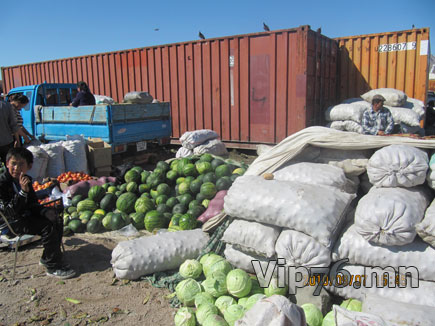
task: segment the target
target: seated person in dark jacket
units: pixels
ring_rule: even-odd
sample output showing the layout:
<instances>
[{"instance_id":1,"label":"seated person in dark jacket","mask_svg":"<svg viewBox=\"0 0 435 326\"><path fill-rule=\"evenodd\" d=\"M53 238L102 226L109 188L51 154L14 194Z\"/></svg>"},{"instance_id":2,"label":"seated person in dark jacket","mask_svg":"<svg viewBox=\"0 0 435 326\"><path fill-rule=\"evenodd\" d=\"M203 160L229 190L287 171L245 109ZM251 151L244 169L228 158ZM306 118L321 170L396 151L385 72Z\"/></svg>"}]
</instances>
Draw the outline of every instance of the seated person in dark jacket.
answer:
<instances>
[{"instance_id":1,"label":"seated person in dark jacket","mask_svg":"<svg viewBox=\"0 0 435 326\"><path fill-rule=\"evenodd\" d=\"M31 178L25 174L31 168L33 161L33 156L31 152L23 147L9 149L6 158L6 171L0 175L0 210L7 219L12 229L19 234L41 235L44 249L40 260L40 264L46 267L48 276L66 279L75 276L75 271L70 268L62 262L61 244L63 233L63 221L59 219L54 208L45 208L39 204L34 190L33 190ZM7 225L1 217L0 222L0 229L3 234L9 231Z\"/></svg>"},{"instance_id":2,"label":"seated person in dark jacket","mask_svg":"<svg viewBox=\"0 0 435 326\"><path fill-rule=\"evenodd\" d=\"M94 96L91 92L88 86L85 82L81 81L77 83L77 85L78 93L70 105L75 107L85 105L95 105L96 101Z\"/></svg>"}]
</instances>

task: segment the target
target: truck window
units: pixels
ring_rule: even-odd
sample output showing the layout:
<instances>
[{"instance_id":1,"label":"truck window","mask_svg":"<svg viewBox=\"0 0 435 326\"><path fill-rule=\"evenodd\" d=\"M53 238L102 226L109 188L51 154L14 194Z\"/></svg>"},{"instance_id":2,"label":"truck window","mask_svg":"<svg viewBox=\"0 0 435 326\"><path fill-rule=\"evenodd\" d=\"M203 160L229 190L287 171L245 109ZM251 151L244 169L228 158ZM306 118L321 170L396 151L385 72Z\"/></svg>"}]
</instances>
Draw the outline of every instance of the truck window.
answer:
<instances>
[{"instance_id":1,"label":"truck window","mask_svg":"<svg viewBox=\"0 0 435 326\"><path fill-rule=\"evenodd\" d=\"M46 105L49 106L56 106L58 103L59 102L58 99L57 89L46 89Z\"/></svg>"},{"instance_id":2,"label":"truck window","mask_svg":"<svg viewBox=\"0 0 435 326\"><path fill-rule=\"evenodd\" d=\"M72 100L71 97L70 88L59 88L59 105L69 105L69 102L70 104Z\"/></svg>"}]
</instances>

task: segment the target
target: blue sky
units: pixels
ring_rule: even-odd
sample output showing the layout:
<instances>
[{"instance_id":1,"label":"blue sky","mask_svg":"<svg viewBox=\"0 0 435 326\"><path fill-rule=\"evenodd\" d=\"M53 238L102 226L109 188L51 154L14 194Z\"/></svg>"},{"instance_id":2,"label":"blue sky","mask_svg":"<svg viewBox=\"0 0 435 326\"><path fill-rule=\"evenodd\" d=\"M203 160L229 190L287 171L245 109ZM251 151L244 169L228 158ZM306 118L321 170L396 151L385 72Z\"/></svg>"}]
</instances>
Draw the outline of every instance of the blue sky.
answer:
<instances>
[{"instance_id":1,"label":"blue sky","mask_svg":"<svg viewBox=\"0 0 435 326\"><path fill-rule=\"evenodd\" d=\"M90 0L86 1L40 0L2 0L0 27L2 38L0 49L0 66L9 66L111 51L196 40L200 31L208 38L259 32L263 30L262 23L266 22L272 30L294 28L303 25L310 25L313 30L321 27L323 34L331 38L411 29L413 24L417 28L427 27L431 29L430 39L433 50L435 46L435 0L430 0L326 1L294 1L254 0L186 1L144 0L140 1L124 0Z\"/></svg>"}]
</instances>

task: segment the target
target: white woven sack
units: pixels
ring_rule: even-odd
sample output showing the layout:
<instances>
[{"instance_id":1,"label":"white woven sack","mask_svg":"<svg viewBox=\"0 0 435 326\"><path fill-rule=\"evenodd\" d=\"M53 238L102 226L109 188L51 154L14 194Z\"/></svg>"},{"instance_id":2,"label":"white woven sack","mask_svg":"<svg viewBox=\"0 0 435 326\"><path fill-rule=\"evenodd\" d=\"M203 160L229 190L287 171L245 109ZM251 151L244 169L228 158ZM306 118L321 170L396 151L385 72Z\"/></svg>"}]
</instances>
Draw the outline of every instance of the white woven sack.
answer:
<instances>
[{"instance_id":1,"label":"white woven sack","mask_svg":"<svg viewBox=\"0 0 435 326\"><path fill-rule=\"evenodd\" d=\"M83 140L69 140L61 142L64 149L64 155L65 167L66 171L77 172L83 172L87 174L89 173L88 168L86 152L85 145L86 147L86 142L83 138Z\"/></svg>"},{"instance_id":2,"label":"white woven sack","mask_svg":"<svg viewBox=\"0 0 435 326\"><path fill-rule=\"evenodd\" d=\"M381 148L374 153L370 159L367 166L367 172L371 183L377 187L412 187L423 184L426 178L426 174L429 167L428 162L428 156L426 152L413 146L395 144Z\"/></svg>"},{"instance_id":3,"label":"white woven sack","mask_svg":"<svg viewBox=\"0 0 435 326\"><path fill-rule=\"evenodd\" d=\"M275 245L275 250L278 258L285 258L287 266L321 267L329 267L331 260L331 251L306 234L294 230L284 229L279 236Z\"/></svg>"},{"instance_id":4,"label":"white woven sack","mask_svg":"<svg viewBox=\"0 0 435 326\"><path fill-rule=\"evenodd\" d=\"M162 271L178 268L185 260L197 258L200 252L207 243L209 237L200 229L174 232L167 232L151 236L147 236L127 241L120 242L112 251L111 263L117 278L135 280L142 276Z\"/></svg>"},{"instance_id":5,"label":"white woven sack","mask_svg":"<svg viewBox=\"0 0 435 326\"><path fill-rule=\"evenodd\" d=\"M411 98L408 97L407 101L404 106L408 108L409 108L415 112L416 112L419 117L420 118L424 116L425 114L425 107L423 102L417 99Z\"/></svg>"},{"instance_id":6,"label":"white woven sack","mask_svg":"<svg viewBox=\"0 0 435 326\"><path fill-rule=\"evenodd\" d=\"M369 266L378 266L383 268L392 267L397 271L399 266L413 266L417 268L418 272L418 278L428 281L435 281L435 276L433 263L435 260L435 249L417 237L412 243L402 246L380 246L372 245L357 232L355 226L353 225L348 228L337 242L332 252L332 260L335 261L348 258L350 264Z\"/></svg>"},{"instance_id":7,"label":"white woven sack","mask_svg":"<svg viewBox=\"0 0 435 326\"><path fill-rule=\"evenodd\" d=\"M345 150L325 148L321 148L319 156L313 161L319 163L324 163L332 165L339 167L343 169L346 175L350 175L357 176L365 172L366 172L366 167L369 159L372 154L372 150Z\"/></svg>"},{"instance_id":8,"label":"white woven sack","mask_svg":"<svg viewBox=\"0 0 435 326\"><path fill-rule=\"evenodd\" d=\"M350 120L345 120L343 121L334 121L329 124L328 123L328 127L334 129L344 131L353 132L363 134L363 129L361 124L357 122Z\"/></svg>"},{"instance_id":9,"label":"white woven sack","mask_svg":"<svg viewBox=\"0 0 435 326\"><path fill-rule=\"evenodd\" d=\"M176 158L181 158L188 157L193 155L193 151L182 146L182 147L179 148L176 154Z\"/></svg>"},{"instance_id":10,"label":"white woven sack","mask_svg":"<svg viewBox=\"0 0 435 326\"><path fill-rule=\"evenodd\" d=\"M343 220L348 207L355 195L346 193L332 187L304 184L290 181L266 180L260 176L245 175L236 179L224 199L224 210L228 215L267 224L290 228L310 235L326 247L332 247Z\"/></svg>"},{"instance_id":11,"label":"white woven sack","mask_svg":"<svg viewBox=\"0 0 435 326\"><path fill-rule=\"evenodd\" d=\"M205 153L208 153L214 155L220 156L224 156L228 154L226 147L224 143L218 139L212 139L206 141L202 144L195 147L193 150L194 155L201 155Z\"/></svg>"},{"instance_id":12,"label":"white woven sack","mask_svg":"<svg viewBox=\"0 0 435 326\"><path fill-rule=\"evenodd\" d=\"M65 172L64 151L63 147L61 142L52 143L41 145L41 148L48 154L49 160L47 166L47 177L51 177L55 178L61 174Z\"/></svg>"},{"instance_id":13,"label":"white woven sack","mask_svg":"<svg viewBox=\"0 0 435 326\"><path fill-rule=\"evenodd\" d=\"M406 304L389 298L388 299L374 295L368 294L370 295L365 296L362 307L362 312L373 314L379 316L387 322L396 325L419 326L431 326L435 325L435 309L432 307L407 303Z\"/></svg>"},{"instance_id":14,"label":"white woven sack","mask_svg":"<svg viewBox=\"0 0 435 326\"><path fill-rule=\"evenodd\" d=\"M407 98L406 94L402 91L396 89L390 88L380 88L378 89L374 89L365 93L365 94L361 95L361 98L370 103L372 103L372 99L376 94L382 95L385 99L385 105L393 106L394 107L402 106L406 103Z\"/></svg>"},{"instance_id":15,"label":"white woven sack","mask_svg":"<svg viewBox=\"0 0 435 326\"><path fill-rule=\"evenodd\" d=\"M390 246L402 246L407 244L413 242L416 235L415 225L423 219L424 213L430 202L430 198L425 188L421 187L409 188L379 188L373 187L364 197L359 200L355 214L355 225L357 232L367 240L374 244Z\"/></svg>"},{"instance_id":16,"label":"white woven sack","mask_svg":"<svg viewBox=\"0 0 435 326\"><path fill-rule=\"evenodd\" d=\"M393 298L397 301L433 307L435 307L435 282L412 279L408 277L405 287L394 286L395 280L391 280L390 282L386 282L384 287L384 274L387 270L375 267L371 268L359 265L347 265L342 268L348 272L354 280L356 276L361 279L362 286L354 282L351 285L338 287L327 285L326 289L335 294L347 299L352 298L363 301L366 295L371 294L383 297L388 299ZM399 280L404 280L404 275L398 275ZM395 277L391 273L390 276Z\"/></svg>"},{"instance_id":17,"label":"white woven sack","mask_svg":"<svg viewBox=\"0 0 435 326\"><path fill-rule=\"evenodd\" d=\"M329 106L325 113L325 117L326 121L334 121L351 120L358 123L361 123L363 112L369 108L370 108L370 104L364 101L357 102L343 104L339 104L334 106Z\"/></svg>"},{"instance_id":18,"label":"white woven sack","mask_svg":"<svg viewBox=\"0 0 435 326\"><path fill-rule=\"evenodd\" d=\"M273 174L275 180L287 181L291 181L315 185L321 185L334 187L344 191L348 182L343 170L341 168L326 164L305 162L301 162L286 166L277 170Z\"/></svg>"},{"instance_id":19,"label":"white woven sack","mask_svg":"<svg viewBox=\"0 0 435 326\"><path fill-rule=\"evenodd\" d=\"M153 98L148 92L136 91L126 93L123 100L125 104L126 103L145 104L147 104L152 103L153 99Z\"/></svg>"},{"instance_id":20,"label":"white woven sack","mask_svg":"<svg viewBox=\"0 0 435 326\"><path fill-rule=\"evenodd\" d=\"M248 253L251 253L256 255L268 257L269 258L275 256L275 243L280 233L281 228L256 222L235 219L228 227L223 234L222 241L231 244L236 248Z\"/></svg>"},{"instance_id":21,"label":"white woven sack","mask_svg":"<svg viewBox=\"0 0 435 326\"><path fill-rule=\"evenodd\" d=\"M307 326L306 321L305 314L302 308L297 305L292 303L288 298L280 295L272 295L274 296L264 298L256 302L253 307L246 312L242 319L240 319L233 324L236 326Z\"/></svg>"},{"instance_id":22,"label":"white woven sack","mask_svg":"<svg viewBox=\"0 0 435 326\"><path fill-rule=\"evenodd\" d=\"M333 309L335 320L335 325L338 326L394 326L386 322L380 317L372 314L348 310L337 305L333 305Z\"/></svg>"},{"instance_id":23,"label":"white woven sack","mask_svg":"<svg viewBox=\"0 0 435 326\"><path fill-rule=\"evenodd\" d=\"M42 147L38 146L28 146L27 148L33 155L33 161L32 168L26 173L30 176L35 180L40 181L44 178L46 177L47 166L48 164L49 158L48 154L44 151Z\"/></svg>"},{"instance_id":24,"label":"white woven sack","mask_svg":"<svg viewBox=\"0 0 435 326\"><path fill-rule=\"evenodd\" d=\"M418 114L414 111L408 108L400 107L394 107L385 105L384 107L390 110L391 113L395 124L405 123L406 124L410 126L419 126L420 124L420 118Z\"/></svg>"},{"instance_id":25,"label":"white woven sack","mask_svg":"<svg viewBox=\"0 0 435 326\"><path fill-rule=\"evenodd\" d=\"M262 270L265 275L268 268L275 269L276 261L270 262L266 257L262 256L258 256L251 254L249 254L235 248L231 245L227 244L224 251L224 255L226 260L233 266L240 269L244 270L249 273L255 273L254 266L253 268L252 261L259 261Z\"/></svg>"},{"instance_id":26,"label":"white woven sack","mask_svg":"<svg viewBox=\"0 0 435 326\"><path fill-rule=\"evenodd\" d=\"M113 98L107 96L101 95L94 95L96 103L97 104L115 104L115 102Z\"/></svg>"},{"instance_id":27,"label":"white woven sack","mask_svg":"<svg viewBox=\"0 0 435 326\"><path fill-rule=\"evenodd\" d=\"M219 136L215 131L207 129L200 129L202 130L189 131L185 132L180 138L180 142L182 143L183 147L185 147L189 149L192 149L197 146L202 144L208 140L215 139L217 139Z\"/></svg>"},{"instance_id":28,"label":"white woven sack","mask_svg":"<svg viewBox=\"0 0 435 326\"><path fill-rule=\"evenodd\" d=\"M426 211L423 220L419 223L416 224L415 228L417 233L425 242L429 244L433 247L435 248L435 200L434 200Z\"/></svg>"}]
</instances>

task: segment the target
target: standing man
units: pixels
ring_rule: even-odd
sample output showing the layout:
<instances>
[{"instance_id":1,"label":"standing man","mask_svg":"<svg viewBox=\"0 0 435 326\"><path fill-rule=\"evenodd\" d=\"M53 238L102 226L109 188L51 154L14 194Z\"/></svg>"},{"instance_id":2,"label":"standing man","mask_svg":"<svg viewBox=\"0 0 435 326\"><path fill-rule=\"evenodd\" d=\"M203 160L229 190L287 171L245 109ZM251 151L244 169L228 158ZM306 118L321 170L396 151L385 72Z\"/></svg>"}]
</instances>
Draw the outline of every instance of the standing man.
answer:
<instances>
[{"instance_id":1,"label":"standing man","mask_svg":"<svg viewBox=\"0 0 435 326\"><path fill-rule=\"evenodd\" d=\"M393 130L394 126L394 121L391 113L388 109L383 107L385 100L385 98L381 95L378 94L372 97L372 108L365 111L362 118L362 126L364 134L375 135L384 135L391 134Z\"/></svg>"},{"instance_id":2,"label":"standing man","mask_svg":"<svg viewBox=\"0 0 435 326\"><path fill-rule=\"evenodd\" d=\"M6 165L6 156L10 148L13 148L14 146L18 146L17 140L19 136L18 135L19 127L17 124L14 109L11 104L0 100L0 157L2 162Z\"/></svg>"}]
</instances>

